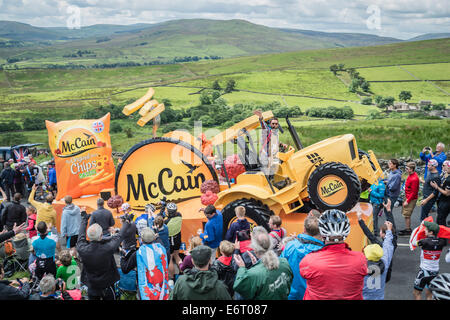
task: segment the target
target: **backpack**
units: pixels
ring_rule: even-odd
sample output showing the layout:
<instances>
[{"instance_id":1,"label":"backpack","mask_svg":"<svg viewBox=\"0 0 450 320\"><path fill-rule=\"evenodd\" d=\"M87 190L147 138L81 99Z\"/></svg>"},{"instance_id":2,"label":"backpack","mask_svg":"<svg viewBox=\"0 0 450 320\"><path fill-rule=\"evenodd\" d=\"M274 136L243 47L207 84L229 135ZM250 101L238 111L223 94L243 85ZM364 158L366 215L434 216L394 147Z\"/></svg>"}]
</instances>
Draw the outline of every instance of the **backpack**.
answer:
<instances>
[{"instance_id":1,"label":"backpack","mask_svg":"<svg viewBox=\"0 0 450 320\"><path fill-rule=\"evenodd\" d=\"M4 248L6 256L10 256L14 254L15 252L14 246L13 245L11 241L6 241L4 244Z\"/></svg>"}]
</instances>

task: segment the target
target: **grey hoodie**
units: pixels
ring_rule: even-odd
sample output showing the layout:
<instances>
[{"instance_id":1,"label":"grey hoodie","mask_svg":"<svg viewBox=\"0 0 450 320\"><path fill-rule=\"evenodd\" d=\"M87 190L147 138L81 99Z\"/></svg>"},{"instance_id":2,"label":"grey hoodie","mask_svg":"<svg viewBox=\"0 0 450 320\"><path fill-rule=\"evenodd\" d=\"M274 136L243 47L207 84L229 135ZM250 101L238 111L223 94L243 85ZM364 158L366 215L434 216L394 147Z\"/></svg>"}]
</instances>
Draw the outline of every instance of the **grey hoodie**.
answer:
<instances>
[{"instance_id":1,"label":"grey hoodie","mask_svg":"<svg viewBox=\"0 0 450 320\"><path fill-rule=\"evenodd\" d=\"M61 221L61 234L68 237L78 235L79 230L81 221L81 217L80 208L73 204L69 204L71 205L66 205L63 209Z\"/></svg>"}]
</instances>

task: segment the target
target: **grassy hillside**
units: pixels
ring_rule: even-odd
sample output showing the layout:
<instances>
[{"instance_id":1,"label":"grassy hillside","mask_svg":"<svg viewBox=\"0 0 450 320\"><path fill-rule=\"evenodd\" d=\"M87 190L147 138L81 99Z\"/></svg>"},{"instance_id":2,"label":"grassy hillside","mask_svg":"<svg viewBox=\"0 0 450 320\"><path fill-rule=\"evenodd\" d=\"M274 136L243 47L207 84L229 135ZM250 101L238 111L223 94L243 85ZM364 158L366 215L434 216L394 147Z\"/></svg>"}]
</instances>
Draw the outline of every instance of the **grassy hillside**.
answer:
<instances>
[{"instance_id":1,"label":"grassy hillside","mask_svg":"<svg viewBox=\"0 0 450 320\"><path fill-rule=\"evenodd\" d=\"M72 64L88 66L95 64L135 62L140 64L157 61L165 62L176 57L193 56L203 57L208 56L233 57L269 53L288 52L300 50L383 44L402 41L397 39L364 34L347 34L316 32L300 30L277 29L251 23L244 20L220 20L190 19L188 20L176 20L152 25L148 24L139 24L127 26L113 25L95 25L78 29L58 28L38 28L28 25L5 21L0 26L0 36L14 40L47 41L36 45L5 50L0 47L0 59L19 59L21 60L13 63L21 68L45 66L51 64ZM81 56L75 55L79 50L90 52ZM17 28L17 35L13 33ZM47 40L53 40L50 44Z\"/></svg>"},{"instance_id":2,"label":"grassy hillside","mask_svg":"<svg viewBox=\"0 0 450 320\"><path fill-rule=\"evenodd\" d=\"M156 88L157 99L167 98L171 100L175 108L184 108L198 104L199 95L195 94L202 87L210 87L215 79L224 87L229 79L235 79L238 91L222 96L231 105L238 103L266 103L278 100L281 104L298 105L304 111L310 107L351 106L356 114L366 115L377 107L359 104L360 97L348 91L348 87L329 71L329 65L336 63L343 63L348 67L371 67L357 69L369 81L414 79L413 75L422 79L443 80L449 76L449 63L438 63L444 61L450 51L450 39L441 39L418 42L408 42L370 47L313 50L276 54L270 54L194 63L107 69L57 70L38 69L8 70L0 71L0 108L4 121L11 119L19 120L36 112L72 118L77 117L83 110L111 103L122 105L128 100L139 98L151 85ZM449 82L442 81L434 83L444 90L440 90L431 84L423 82L387 83L371 83L373 93L397 97L400 90L411 90L413 94L412 102L428 98L435 102L448 103Z\"/></svg>"},{"instance_id":3,"label":"grassy hillside","mask_svg":"<svg viewBox=\"0 0 450 320\"><path fill-rule=\"evenodd\" d=\"M343 63L347 67L354 67L370 82L373 95L391 95L397 98L400 90L410 90L413 95L412 101L427 100L449 104L450 81L426 81L431 80L448 80L450 62L446 60L450 51L450 38L415 42L407 42L369 47L312 50L275 54L269 54L192 63L107 69L64 70L34 69L6 70L0 71L0 103L1 121L15 121L21 124L25 118L38 114L52 120L77 119L87 110L111 104L122 106L142 96L149 87L154 87L156 100L168 99L172 102L174 110L199 105L199 91L203 88L210 88L216 79L223 88L230 79L236 80L236 91L221 96L229 106L246 103L261 105L277 101L282 105L299 106L303 112L312 107L350 106L359 120L378 108L373 105L362 105L357 94L349 92L347 86L329 70L329 65ZM294 125L298 128L305 145L311 144L327 137L348 132L354 133L361 148L374 150L380 157L415 154L424 146L442 139L442 132L449 131L449 120L425 120L391 119L367 121L341 121L304 118L306 120L295 120ZM150 133L150 129L137 127L136 119L114 120L121 123L123 128L131 127L134 132L133 138L127 138L123 132L113 134L114 150L124 152ZM46 142L47 138L45 130L22 133L27 142ZM415 82L391 82L397 80L415 80ZM285 134L282 139L289 140Z\"/></svg>"}]
</instances>

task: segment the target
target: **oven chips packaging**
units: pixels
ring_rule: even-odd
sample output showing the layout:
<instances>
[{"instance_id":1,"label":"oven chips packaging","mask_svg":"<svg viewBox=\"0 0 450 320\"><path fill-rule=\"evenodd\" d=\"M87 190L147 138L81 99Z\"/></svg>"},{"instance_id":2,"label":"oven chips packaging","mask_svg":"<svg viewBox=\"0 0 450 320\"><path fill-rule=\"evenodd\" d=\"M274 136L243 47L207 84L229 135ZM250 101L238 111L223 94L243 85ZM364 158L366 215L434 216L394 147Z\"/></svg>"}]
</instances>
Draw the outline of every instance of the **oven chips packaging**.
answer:
<instances>
[{"instance_id":1,"label":"oven chips packaging","mask_svg":"<svg viewBox=\"0 0 450 320\"><path fill-rule=\"evenodd\" d=\"M49 146L55 159L58 192L56 198L58 200L68 195L75 199L85 195L92 195L100 193L100 190L114 188L114 180L115 170L112 155L111 139L109 134L110 120L110 113L99 119L85 120L62 121L57 123L46 121L49 140Z\"/></svg>"}]
</instances>

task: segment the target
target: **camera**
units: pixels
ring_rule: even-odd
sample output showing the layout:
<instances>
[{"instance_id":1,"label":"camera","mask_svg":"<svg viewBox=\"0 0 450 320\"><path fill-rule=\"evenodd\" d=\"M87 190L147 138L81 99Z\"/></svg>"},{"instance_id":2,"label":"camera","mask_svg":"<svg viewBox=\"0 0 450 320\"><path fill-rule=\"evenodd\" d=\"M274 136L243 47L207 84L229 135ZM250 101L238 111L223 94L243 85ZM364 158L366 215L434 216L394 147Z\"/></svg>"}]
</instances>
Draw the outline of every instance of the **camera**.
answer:
<instances>
[{"instance_id":1,"label":"camera","mask_svg":"<svg viewBox=\"0 0 450 320\"><path fill-rule=\"evenodd\" d=\"M125 213L127 214L120 215L119 217L122 221L126 221L130 223L133 221L134 216L135 215L131 214Z\"/></svg>"},{"instance_id":2,"label":"camera","mask_svg":"<svg viewBox=\"0 0 450 320\"><path fill-rule=\"evenodd\" d=\"M56 279L55 291L62 291L64 287L64 282L63 280L58 278L59 279Z\"/></svg>"}]
</instances>

